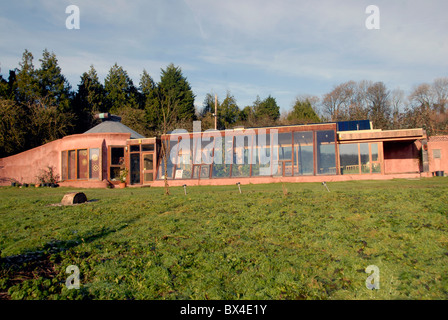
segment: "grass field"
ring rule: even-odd
[[[252,185],[242,185],[240,195],[237,186],[203,187],[189,187],[185,197],[183,187],[172,187],[170,196],[164,196],[162,188],[96,189],[40,188],[0,187],[0,297],[4,299],[291,299],[448,299],[448,178],[439,177],[417,180],[361,181],[327,183],[330,193],[319,183]],[[84,204],[69,206],[57,206],[64,194],[73,191],[83,191],[90,201]],[[368,275],[365,270],[370,264],[379,267],[379,290],[370,290],[365,287]],[[80,289],[67,289],[65,280],[71,275],[65,272],[69,265],[78,266],[80,273]]]

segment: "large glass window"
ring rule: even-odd
[[[176,140],[161,140],[163,141],[161,142],[166,144],[167,152],[166,158],[167,168],[167,179],[171,179],[173,178],[173,174],[174,166],[173,161],[177,161],[177,156],[176,155],[178,151],[178,141]],[[160,163],[158,174],[158,178],[160,179],[164,179],[165,171],[165,158],[162,154],[162,160]],[[173,156],[176,159],[172,159]]]
[[[68,165],[67,163],[68,169],[68,174],[67,176],[68,180],[72,180],[76,179],[76,165],[77,167],[76,160],[76,150],[69,150],[68,153]]]
[[[271,175],[271,143],[270,139],[271,139],[270,133],[263,134],[259,132],[256,137],[256,144],[254,150],[252,154],[252,176],[267,176]],[[255,139],[254,142],[255,145]]]
[[[186,137],[182,137],[179,143],[177,158],[176,163],[177,163],[175,175],[175,179],[190,179],[192,175],[193,148],[191,141],[188,136],[184,136]]]
[[[355,143],[353,144],[345,144],[339,145],[340,164],[341,168],[341,174],[360,174],[381,173],[381,167],[378,154],[378,143]]]
[[[317,174],[336,174],[336,165],[335,142],[335,135],[334,131],[316,131],[317,160]]]
[[[214,141],[214,137],[203,137],[201,138],[195,138],[193,144],[194,156],[193,175],[193,179],[201,178],[202,179],[210,179],[210,169],[213,162]]]
[[[294,175],[314,175],[314,167],[313,144],[313,132],[294,132]]]
[[[67,180],[67,151],[62,151],[61,154],[61,162],[62,160],[61,167],[61,179],[63,180]]]
[[[221,144],[215,144],[214,151],[215,155],[212,167],[212,178],[219,178],[230,177],[230,171],[231,165],[229,159],[226,159],[226,153],[232,156],[233,144],[233,140],[231,137],[229,138],[222,137]],[[217,156],[220,154],[221,156],[218,160]]]
[[[252,136],[240,136],[238,137],[234,137],[233,159],[232,170],[232,177],[250,177],[250,161],[252,145]]]
[[[370,144],[371,150],[371,155],[372,163],[371,167],[372,173],[381,173],[381,166],[379,161],[378,148],[378,143],[372,143]]]
[[[278,133],[278,162],[275,162],[278,169],[273,172],[273,176],[292,176],[292,132],[287,132],[285,133]]]
[[[354,144],[345,144],[339,145],[340,164],[341,168],[341,174],[359,174],[359,156],[358,143]]]
[[[77,178],[80,179],[88,179],[88,154],[86,149],[82,149],[77,151],[78,161],[78,167]]]
[[[360,143],[360,149],[361,173],[365,174],[366,173],[370,173],[371,169],[371,165],[369,153],[369,144],[367,143]]]
[[[101,150],[97,148],[88,149],[68,150],[61,151],[61,180],[77,180],[100,179],[100,163],[99,150]]]
[[[99,150],[98,148],[94,148],[89,150],[89,178],[92,179],[99,179],[100,177],[100,157]]]

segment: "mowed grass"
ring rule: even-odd
[[[41,188],[0,188],[0,291],[5,299],[289,299],[448,299],[448,178],[437,177],[418,180],[328,182],[329,193],[321,183],[242,185],[240,195],[237,186],[187,187],[186,197],[182,187],[171,187],[171,196],[165,196],[163,188],[95,189]],[[73,206],[51,206],[60,202],[64,194],[73,191],[83,191],[91,202]],[[376,265],[380,270],[379,290],[366,289],[366,267]],[[65,280],[71,275],[64,272],[69,265],[76,265],[80,272],[80,289],[67,289]]]

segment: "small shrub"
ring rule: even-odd
[[[56,184],[59,180],[59,175],[55,173],[55,168],[52,166],[47,166],[47,170],[43,169],[39,172],[41,172],[37,177],[38,182],[42,184],[48,183],[52,184]]]

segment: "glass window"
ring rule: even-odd
[[[63,180],[67,180],[67,151],[62,151],[61,154],[61,179]]]
[[[279,133],[278,136],[278,143],[279,147],[278,149],[279,155],[278,159],[280,160],[278,161],[287,160],[292,160],[292,135],[291,131],[286,133]]]
[[[131,185],[132,184],[140,184],[140,177],[141,173],[140,164],[140,153],[131,153],[130,156],[130,169],[129,176],[130,180],[126,180],[129,181]]]
[[[294,132],[294,175],[314,175],[314,166],[313,143],[313,132]]]
[[[153,170],[154,166],[153,165],[153,154],[145,154],[143,158],[144,162],[144,170],[149,170],[149,171]]]
[[[110,167],[110,173],[109,171],[110,180],[113,181],[118,181],[120,178],[120,167]]]
[[[153,181],[154,177],[153,178],[153,174],[152,172],[150,173],[145,173],[144,176],[144,181],[150,182],[148,181]]]
[[[140,150],[140,145],[130,145],[130,152],[139,152]]]
[[[255,147],[252,156],[252,176],[267,176],[271,175],[271,140],[270,133],[263,134],[259,132],[256,137],[258,142],[255,145],[255,138],[254,141]]]
[[[372,143],[371,146],[372,162],[374,162],[379,161],[378,150],[378,143]]]
[[[141,145],[141,151],[154,151],[154,144],[143,144],[145,145]]]
[[[118,181],[120,178],[120,171],[125,164],[124,151],[125,147],[112,147],[110,148],[109,171],[109,177],[111,181]]]
[[[234,137],[233,161],[232,168],[232,177],[250,177],[250,161],[249,163],[250,155],[250,151],[252,144],[252,136],[242,136],[240,137]]]
[[[182,137],[179,143],[176,172],[175,175],[175,179],[190,179],[192,175],[192,170],[193,150],[193,146],[190,139],[187,137]],[[181,140],[185,138],[187,140]]]
[[[111,150],[111,155],[110,164],[113,165],[123,165],[124,163],[124,148],[122,147],[112,147]]]
[[[98,148],[94,148],[89,150],[89,178],[92,179],[99,179],[100,177],[100,163],[99,150]]]
[[[276,156],[277,161],[273,161],[274,168],[273,172],[273,176],[292,176],[292,161],[291,163],[292,157],[292,132],[287,132],[285,133],[278,133],[278,146],[277,150],[278,154],[278,157]]]
[[[213,162],[214,139],[214,137],[204,137],[202,138],[194,138],[193,143],[194,160],[194,164],[212,164]]]
[[[144,182],[148,182],[153,181],[154,177],[154,175],[152,171],[154,170],[154,155],[153,153],[143,154],[143,170],[144,176],[143,174]],[[152,172],[147,172],[150,171]]]
[[[76,179],[76,150],[69,150],[68,153],[68,177],[67,177],[69,180]]]
[[[379,155],[378,151],[379,145],[378,143],[372,143],[371,146],[371,157],[372,161],[371,166],[371,172],[374,173],[381,173],[381,164],[379,160]]]
[[[172,179],[173,177],[173,172],[174,166],[173,161],[177,161],[177,159],[171,159],[173,155],[175,156],[177,152],[178,144],[177,140],[162,140],[162,143],[166,143],[167,145],[167,150],[168,148],[166,159],[167,159],[166,164],[167,162],[167,179]],[[160,179],[164,179],[165,171],[165,161],[163,155],[162,157],[162,161],[160,162],[158,178]]]
[[[86,149],[82,149],[77,151],[78,161],[78,167],[77,178],[80,179],[88,179],[88,154]]]
[[[334,131],[316,131],[317,157],[317,174],[324,174],[328,175],[331,174],[336,174],[335,136]]]
[[[358,144],[356,143],[354,144],[345,144],[339,145],[340,164],[341,168],[341,174],[360,174],[359,163],[359,157]]]
[[[285,161],[280,163],[283,163],[283,169],[282,167],[283,172],[283,176],[292,176],[293,174],[292,161]]]
[[[210,177],[210,165],[201,165],[201,179],[209,179]]]
[[[198,179],[199,175],[200,167],[200,165],[194,165],[193,168],[193,179]]]
[[[233,140],[234,139],[230,138],[226,146],[226,138],[222,137],[220,145],[215,145],[215,154],[221,154],[221,159],[214,158],[212,170],[212,178],[221,178],[230,176],[230,167],[231,167],[230,163],[226,163],[226,154],[228,151],[230,155],[232,154]]]
[[[367,143],[360,143],[360,147],[361,173],[367,174],[371,172],[371,165],[369,153],[369,144]]]

